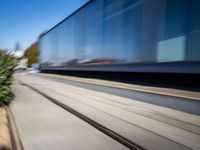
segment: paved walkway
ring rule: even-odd
[[[64,83],[68,85],[70,85],[101,92],[104,93],[109,93],[109,94],[136,100],[149,103],[174,109],[198,115],[200,115],[200,99],[200,92],[195,92],[179,90],[166,88],[161,88],[145,86],[141,86],[122,83],[109,81],[92,79],[79,78],[75,77],[63,76],[59,75],[38,73],[39,74],[30,74],[32,75],[39,78],[52,80],[57,82]],[[194,98],[195,99],[190,99],[190,98]]]
[[[54,78],[58,79],[62,79],[74,81],[86,83],[98,85],[110,87],[123,89],[128,90],[138,91],[141,92],[152,93],[161,95],[176,96],[174,97],[186,98],[196,100],[200,100],[200,92],[196,92],[192,91],[181,90],[169,88],[160,87],[146,86],[139,85],[133,84],[124,83],[111,81],[97,79],[85,78],[76,77],[53,74],[49,74],[42,73],[38,74],[33,74],[39,77],[43,76],[44,77],[52,79]]]
[[[79,87],[65,84],[47,79],[44,79],[27,75],[17,75],[16,79],[33,87],[51,97],[58,100],[62,103],[74,109],[109,128],[133,141],[142,146],[148,149],[160,149],[164,150],[173,149],[179,150],[190,149],[200,149],[200,116],[194,115],[171,109],[142,102],[136,101],[136,100],[105,93],[100,92]]]
[[[88,150],[101,150],[105,149],[112,150],[118,150],[127,149],[127,148],[105,135],[88,124],[75,116],[54,104],[39,94],[35,92],[29,88],[21,85],[15,82],[13,86],[13,89],[16,97],[11,105],[11,109],[13,113],[16,123],[21,139],[23,145],[25,150],[71,150],[75,149]]]

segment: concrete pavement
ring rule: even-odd
[[[165,88],[161,88],[149,86],[142,86],[116,82],[102,80],[79,78],[73,77],[48,74],[42,74],[38,73],[40,74],[32,74],[32,76],[38,77],[40,78],[47,79],[66,84],[93,90],[118,96],[136,100],[153,104],[170,108],[175,109],[186,112],[191,113],[198,115],[200,115],[200,108],[199,110],[200,104],[200,93],[198,92],[194,92],[181,90]]]
[[[11,105],[11,109],[13,113],[19,133],[23,145],[25,150],[55,150],[78,149],[93,150],[95,149],[100,150],[104,149],[111,150],[122,150],[127,148],[122,145],[99,131],[82,120],[54,104],[39,94],[35,92],[29,88],[21,85],[16,81],[13,86],[12,85],[15,94],[15,98]]]
[[[186,113],[163,107],[145,103],[122,97],[96,91],[86,89],[61,83],[47,79],[43,79],[27,75],[22,76],[18,75],[15,77],[22,82],[23,82],[58,100],[64,104],[73,108],[74,109],[98,122],[103,124],[107,127],[137,143],[138,144],[143,146],[148,149],[200,149],[200,128],[199,126],[200,122],[200,118],[199,116]]]
[[[154,94],[164,95],[173,96],[181,98],[186,98],[196,100],[200,100],[200,92],[190,91],[176,89],[160,87],[146,86],[139,85],[126,83],[110,81],[100,79],[84,78],[68,76],[55,74],[50,74],[40,73],[38,74],[32,74],[35,76],[42,77],[50,79],[62,79],[70,81],[74,81],[84,83],[86,83],[98,85],[109,87],[118,88],[128,90],[143,92]]]

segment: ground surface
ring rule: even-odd
[[[109,137],[92,127],[87,123],[61,108],[28,87],[19,83],[25,84],[57,100],[64,105],[68,106],[112,130],[147,149],[161,149],[165,150],[172,149],[180,150],[189,149],[200,149],[200,116],[173,109],[144,102],[135,98],[135,96],[139,96],[143,99],[149,99],[153,100],[154,97],[163,101],[163,97],[159,95],[156,97],[155,93],[149,97],[142,92],[136,93],[124,90],[116,92],[114,87],[110,88],[113,92],[108,92],[101,86],[100,90],[90,85],[84,87],[75,81],[65,79],[53,80],[50,78],[40,77],[27,74],[17,74],[15,77],[16,81],[13,87],[16,97],[11,106],[23,144],[26,149],[90,149],[127,149],[125,147]],[[165,99],[175,100],[178,97],[165,96]],[[175,104],[175,105],[179,106],[181,99]],[[124,94],[128,92],[129,97]]]
[[[17,83],[12,86],[16,96],[11,108],[13,112],[21,139],[25,150],[52,150],[59,149],[57,150],[76,149],[83,149],[88,150],[99,149],[127,149],[127,148],[110,138],[105,135],[83,121],[77,117],[55,105],[42,96],[30,89]]]
[[[79,78],[75,77],[65,76],[50,74],[43,74],[39,73],[41,74],[33,74],[31,75],[39,78],[48,79],[62,83],[63,83],[88,89],[119,96],[137,100],[149,103],[167,107],[195,114],[200,115],[200,92],[193,92],[184,90],[180,90],[167,88],[161,88],[149,86],[144,86],[131,84],[115,82],[103,80],[93,79]]]
[[[11,144],[9,130],[8,125],[8,121],[6,112],[5,108],[1,107],[3,108],[0,108],[0,150],[7,150],[11,149]]]

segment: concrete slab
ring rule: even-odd
[[[86,89],[69,85],[64,84],[46,79],[39,78],[30,76],[23,76],[23,78],[18,76],[17,79],[27,83],[54,98],[88,116],[100,123],[102,123],[113,130],[140,144],[148,149],[200,149],[200,140],[199,129],[200,117],[198,116],[154,105],[140,102],[125,98],[109,94]],[[158,118],[162,116],[162,119]]]
[[[159,94],[164,95],[173,96],[183,98],[193,99],[196,100],[200,100],[200,94],[199,92],[182,90],[167,88],[156,87],[150,86],[145,86],[133,84],[123,83],[112,81],[102,80],[98,79],[84,78],[68,76],[53,74],[49,74],[42,73],[38,74],[32,74],[34,75],[47,77],[47,78],[49,77],[61,79],[76,81],[81,82],[87,83],[94,84],[111,87],[115,88],[119,88],[128,90],[139,91],[143,92]]]
[[[109,81],[96,80],[88,79],[88,84],[86,80],[84,78],[82,82],[80,77],[78,79],[73,77],[69,77],[53,75],[33,74],[33,76],[34,76],[45,79],[49,79],[57,82],[64,83],[70,85],[84,88],[114,95],[127,98],[134,99],[139,101],[157,105],[175,109],[189,113],[200,115],[200,102],[198,99],[200,96],[199,92],[195,92],[179,90],[166,88],[160,88],[143,86],[141,87],[137,85],[129,85],[127,88],[127,85],[123,83],[117,83]],[[193,96],[195,97],[190,97]]]
[[[57,149],[61,150],[72,149],[86,149],[84,150],[92,149],[90,150],[99,149],[107,149],[111,150],[120,149],[128,149],[112,139],[94,128],[85,122],[68,112],[62,109],[46,99],[42,96],[30,89],[17,83],[13,84],[13,88],[16,97],[11,105],[11,109],[13,113],[23,145],[25,150],[53,150]]]

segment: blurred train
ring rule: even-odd
[[[58,70],[62,71],[86,71],[131,72],[162,73],[179,73],[200,74],[200,0],[90,0],[84,5],[44,34],[40,38],[40,53],[41,71],[48,71]]]

